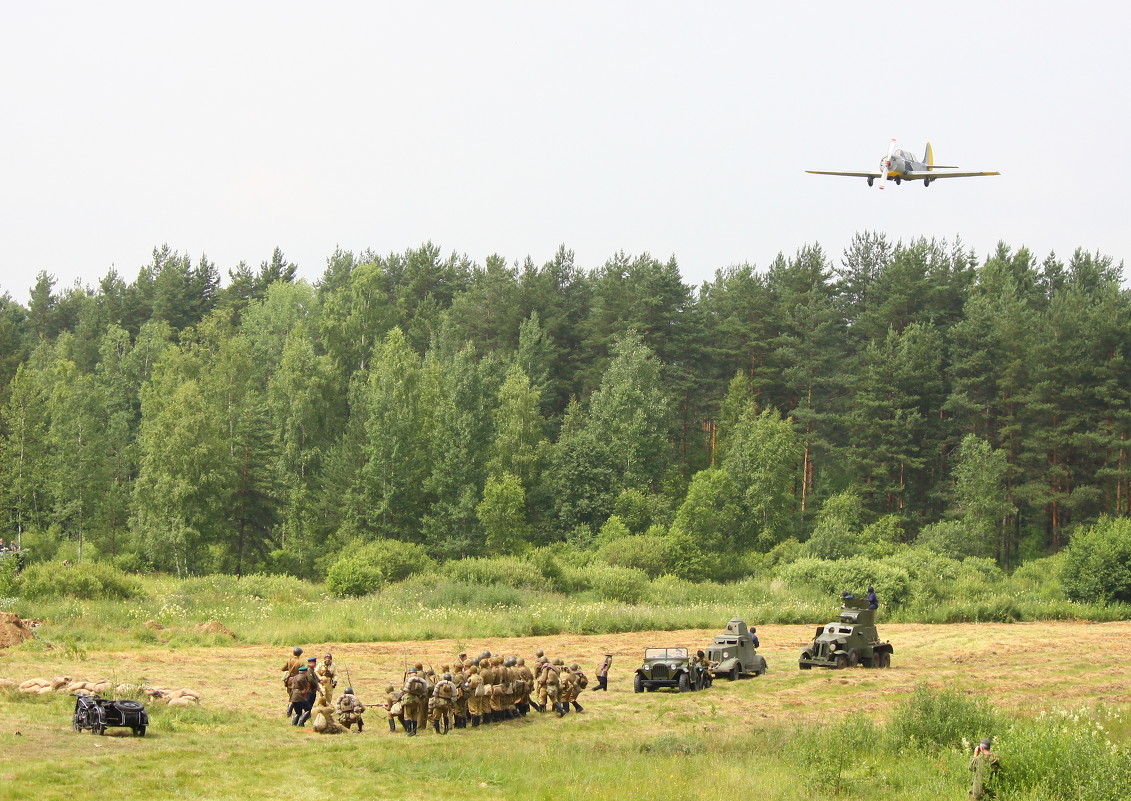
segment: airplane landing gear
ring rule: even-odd
[[[896,177],[894,180],[896,185],[901,185],[901,183],[902,179],[900,177]]]
[[[870,188],[874,185],[874,178],[872,177],[868,177],[867,179],[867,183]]]
[[[928,178],[924,178],[924,187],[928,187],[930,184],[932,179]]]

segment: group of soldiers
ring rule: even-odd
[[[396,733],[398,721],[405,734],[412,737],[430,725],[437,734],[446,734],[453,728],[471,728],[527,716],[531,708],[541,713],[552,712],[561,718],[572,710],[584,712],[577,699],[589,680],[576,662],[568,665],[561,658],[551,659],[538,650],[531,667],[523,657],[484,652],[473,658],[461,653],[453,663],[442,665],[439,672],[418,662],[405,670],[401,688],[391,683],[385,687],[384,707],[390,732]],[[320,666],[314,656],[301,663],[302,648],[294,648],[294,655],[283,668],[291,704],[287,711],[294,725],[305,725],[314,715],[314,729],[326,733],[346,732],[356,723],[358,732],[362,731],[365,706],[348,686],[331,708],[337,672],[329,653]],[[599,669],[599,682],[604,688],[610,656]]]

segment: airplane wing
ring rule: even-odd
[[[925,179],[929,178],[932,182],[936,179],[954,177],[972,177],[1001,175],[996,171],[980,171],[958,172],[942,172],[931,170],[933,171],[910,171],[902,175],[902,180],[910,180]]]
[[[862,171],[856,172],[840,171],[805,170],[805,172],[813,174],[832,175],[854,177],[871,177],[878,178],[882,176],[882,173],[878,171]]]

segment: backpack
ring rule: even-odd
[[[575,678],[574,680],[578,687],[582,690],[586,688],[588,684],[588,680],[584,673],[576,670],[574,674]]]

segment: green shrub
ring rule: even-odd
[[[668,537],[649,534],[628,537],[605,544],[597,550],[594,556],[595,560],[611,566],[633,568],[644,571],[648,576],[653,578],[671,572],[672,568],[672,551]]]
[[[645,598],[651,588],[648,577],[644,571],[633,568],[594,564],[582,569],[586,576],[589,585],[602,599],[630,603],[636,603]]]
[[[24,571],[20,580],[20,594],[23,598],[41,600],[69,597],[87,600],[127,600],[144,596],[140,582],[109,564],[85,562],[68,566],[60,562],[48,562],[33,564]]]
[[[844,590],[860,595],[869,584],[874,586],[882,604],[894,607],[904,602],[910,592],[911,580],[907,571],[900,567],[861,557],[841,560],[822,560],[803,558],[785,567],[778,573],[778,577],[788,585],[813,587],[838,598]]]
[[[996,734],[1003,727],[999,716],[990,704],[981,698],[967,696],[956,690],[934,690],[926,685],[920,685],[911,697],[898,706],[889,725],[889,732],[896,750],[907,748],[934,754],[950,749],[963,749],[966,743]]]
[[[17,571],[18,563],[15,555],[0,555],[0,598],[14,597],[19,594],[19,589],[20,579]]]
[[[1043,712],[1035,719],[1019,719],[996,741],[995,748],[1003,758],[1003,767],[995,783],[1003,797],[1021,797],[1023,793],[1035,791],[1040,798],[1050,801],[1123,801],[1131,796],[1131,754],[1109,742],[1103,714],[1088,710]]]
[[[390,540],[384,540],[357,546],[348,546],[330,568],[327,575],[327,585],[331,592],[344,596],[361,596],[375,591],[388,583],[402,580],[414,574],[434,570],[437,566],[421,545]]]
[[[1073,535],[1072,541],[1064,553],[1061,577],[1066,595],[1072,600],[1087,602],[1131,602],[1131,519],[1124,518],[1116,519],[1105,518],[1093,526]]]
[[[543,574],[539,566],[527,560],[514,557],[498,557],[496,558],[468,558],[446,563],[442,570],[443,574],[454,581],[483,586],[498,585],[517,588],[528,587],[543,590],[551,589],[551,583]]]

